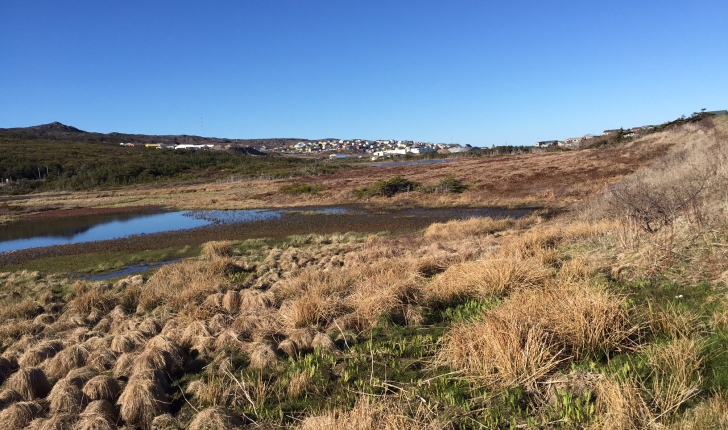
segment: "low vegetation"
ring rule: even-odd
[[[195,256],[164,266],[154,273],[107,282],[73,281],[60,276],[19,271],[2,275],[0,345],[0,426],[107,428],[126,426],[145,428],[342,428],[375,429],[534,428],[672,429],[723,428],[728,424],[728,372],[727,225],[728,141],[722,128],[681,130],[693,138],[672,148],[661,160],[557,217],[538,212],[517,220],[481,218],[433,224],[417,235],[339,234],[294,236],[282,241],[210,242]],[[366,189],[398,188],[408,180],[396,178]]]
[[[290,184],[287,184],[280,187],[279,191],[286,194],[318,194],[322,188],[320,184],[294,183]]]

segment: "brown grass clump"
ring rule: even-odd
[[[112,340],[110,346],[111,351],[118,353],[124,353],[133,351],[137,346],[137,344],[132,337],[122,334],[118,335],[114,335]]]
[[[44,313],[39,315],[34,318],[33,322],[37,324],[42,324],[47,325],[51,324],[55,322],[55,318],[52,314]]]
[[[110,420],[102,415],[94,414],[82,414],[79,421],[75,424],[74,430],[116,430],[117,428],[113,421],[114,420]]]
[[[163,414],[163,415],[156,416],[152,422],[151,428],[154,430],[177,430],[182,429],[177,419],[170,414]]]
[[[232,249],[231,245],[229,241],[212,241],[204,244],[200,256],[201,258],[208,261],[211,261],[216,259],[225,258],[232,256]]]
[[[661,415],[676,414],[679,407],[699,393],[702,380],[700,372],[704,359],[701,353],[703,347],[701,342],[691,338],[678,338],[666,345],[655,345],[648,350],[648,361],[653,371],[651,390],[654,396],[653,401],[655,408]]]
[[[275,297],[270,292],[263,292],[256,290],[248,289],[240,292],[240,306],[239,308],[240,312],[251,312],[260,309],[268,308],[273,306],[275,302]]]
[[[139,304],[143,310],[151,310],[163,304],[168,306],[173,310],[180,310],[191,302],[200,303],[210,294],[227,290],[229,282],[224,275],[234,271],[234,267],[228,260],[216,259],[212,261],[204,261],[186,260],[161,267],[149,280],[140,294]]]
[[[29,430],[33,430],[37,428],[39,430],[65,430],[73,428],[75,429],[75,424],[80,418],[78,414],[68,413],[58,413],[60,414],[55,414],[49,418],[45,419],[36,419],[26,428]],[[35,426],[37,421],[38,423],[36,428]]]
[[[45,374],[41,369],[34,367],[29,368],[22,368],[13,374],[6,382],[5,388],[15,390],[27,400],[33,400],[45,397],[50,392],[51,387]]]
[[[157,335],[148,341],[145,346],[145,351],[154,350],[163,352],[167,363],[168,371],[171,373],[178,372],[184,368],[185,359],[185,355],[181,348],[168,338],[162,335]]]
[[[189,430],[230,430],[239,428],[244,425],[244,420],[239,416],[221,407],[216,406],[205,409],[197,414],[188,427]]]
[[[415,406],[384,398],[386,399],[376,402],[365,399],[359,399],[351,411],[331,411],[319,416],[311,416],[303,419],[297,429],[302,430],[336,429],[359,430],[432,430],[451,429],[451,425],[440,421],[424,406],[418,401]]]
[[[64,349],[54,356],[51,360],[47,361],[46,370],[51,377],[60,379],[72,370],[81,367],[85,365],[90,353],[83,345],[71,345]]]
[[[73,370],[68,373],[65,378],[72,382],[75,385],[81,388],[91,379],[98,375],[98,371],[88,366],[84,366]]]
[[[728,428],[728,397],[723,393],[718,393],[694,407],[688,410],[684,415],[682,420],[672,427],[681,430],[719,430]]]
[[[311,343],[311,347],[315,350],[319,350],[323,354],[332,354],[338,352],[338,348],[329,335],[319,332],[314,337]]]
[[[120,407],[120,413],[122,418],[126,423],[148,429],[154,417],[168,412],[169,406],[169,402],[166,394],[160,382],[152,378],[145,377],[132,377],[127,384],[117,402]]]
[[[108,376],[102,375],[98,375],[89,380],[83,387],[83,392],[91,401],[102,400],[106,400],[113,403],[117,398],[121,391],[121,388],[117,380]]]
[[[68,309],[73,313],[77,315],[87,315],[95,310],[105,314],[112,310],[116,305],[116,296],[108,292],[102,292],[96,289],[93,289],[80,294],[68,303]]]
[[[0,412],[0,430],[15,430],[24,428],[34,420],[34,419],[42,416],[43,412],[39,405],[34,402],[19,402],[11,405]]]
[[[230,290],[225,293],[222,299],[221,304],[224,309],[229,312],[238,312],[240,305],[240,295],[238,291]]]
[[[114,365],[112,371],[114,378],[118,379],[124,377],[131,377],[135,359],[139,356],[139,353],[124,353],[119,356]]]
[[[425,230],[424,237],[431,240],[455,240],[467,237],[491,234],[512,228],[515,221],[509,218],[501,219],[494,219],[490,217],[483,218],[472,218],[465,220],[454,220],[443,223],[433,223]]]
[[[86,364],[98,372],[103,372],[109,370],[113,368],[117,358],[117,354],[109,348],[105,347],[101,347],[96,349],[90,353]]]
[[[639,385],[634,380],[629,380],[620,382],[610,378],[604,378],[596,385],[596,410],[601,416],[601,428],[605,430],[621,430],[646,428],[648,423],[652,421],[653,416],[639,389]]]
[[[272,347],[268,344],[264,343],[260,343],[255,346],[252,351],[250,355],[250,367],[254,369],[264,369],[269,368],[274,366],[277,360],[276,354]]]
[[[52,357],[64,347],[61,342],[56,340],[50,340],[46,341],[43,341],[23,353],[17,363],[22,367],[32,367],[37,366],[47,359]]]
[[[51,412],[56,413],[80,413],[83,409],[88,400],[79,387],[74,384],[67,378],[63,378],[54,385],[48,397]]]
[[[427,292],[431,299],[442,303],[471,298],[486,298],[490,296],[497,296],[501,297],[514,290],[536,287],[543,284],[549,275],[549,271],[535,258],[506,257],[475,261],[471,261],[453,265],[427,286]]]
[[[275,289],[274,293],[278,301],[283,302],[281,306],[281,315],[289,327],[304,327],[314,325],[326,326],[338,316],[346,312],[343,301],[343,297],[352,286],[355,280],[351,274],[344,270],[328,271],[323,272],[315,269],[304,269],[295,277],[283,283]]]
[[[503,386],[518,384],[534,389],[537,381],[545,376],[565,360],[590,356],[598,357],[631,345],[631,337],[638,330],[630,321],[624,310],[624,298],[583,284],[552,286],[536,290],[524,290],[513,294],[509,300],[484,315],[481,321],[457,326],[445,335],[442,349],[437,353],[440,362],[468,372],[492,385]]]
[[[152,337],[160,333],[161,329],[162,328],[160,324],[156,319],[152,318],[147,318],[140,323],[137,329],[146,336]]]
[[[14,403],[19,402],[24,400],[22,396],[16,391],[11,389],[5,389],[0,392],[0,410],[5,408],[10,405]]]

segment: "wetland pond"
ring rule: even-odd
[[[0,226],[0,267],[40,258],[84,253],[115,252],[129,252],[199,245],[212,240],[243,240],[253,238],[281,238],[296,234],[320,234],[354,232],[367,233],[385,231],[398,233],[422,229],[434,222],[489,216],[496,218],[510,217],[518,218],[529,213],[534,209],[460,208],[425,208],[369,209],[352,206],[312,207],[281,209],[166,211],[114,214],[22,221]]]

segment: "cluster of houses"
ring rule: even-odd
[[[647,125],[645,126],[635,127],[628,129],[614,129],[604,130],[602,134],[599,135],[589,134],[579,137],[568,138],[563,140],[555,140],[541,141],[534,143],[534,146],[538,148],[554,147],[577,148],[586,140],[592,139],[597,137],[614,135],[622,131],[624,138],[631,138],[652,130],[656,127],[651,125]]]
[[[333,140],[307,141],[302,141],[281,150],[281,152],[292,153],[318,153],[328,151],[333,151],[329,158],[346,158],[351,154],[369,154],[374,158],[410,154],[417,155],[429,153],[445,153],[466,152],[473,149],[469,145],[463,146],[456,144],[441,144],[401,140],[365,140],[361,139],[347,140]]]
[[[128,147],[142,147],[162,149],[178,149],[193,150],[216,149],[226,149],[221,147],[221,145],[203,144],[195,145],[197,144],[179,144],[151,143],[120,143],[121,146]]]

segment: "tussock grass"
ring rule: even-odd
[[[0,430],[15,430],[24,428],[37,417],[41,417],[43,414],[42,408],[35,402],[19,402],[11,405],[0,412]]]
[[[550,271],[534,258],[502,257],[476,261],[469,261],[451,266],[427,286],[427,293],[431,301],[438,303],[449,303],[455,301],[475,298],[502,297],[513,291],[537,287],[543,284],[550,275]]]
[[[0,410],[1,410],[14,403],[19,402],[24,400],[20,393],[12,389],[3,389],[0,393]]]
[[[63,378],[56,383],[48,396],[50,403],[50,411],[55,414],[62,413],[79,413],[83,410],[88,399],[81,389],[68,378]]]
[[[24,352],[18,360],[18,364],[22,367],[34,367],[39,365],[47,359],[52,357],[64,347],[61,342],[57,340],[47,340],[41,342]]]
[[[244,424],[244,420],[239,416],[222,407],[210,407],[199,412],[192,421],[187,429],[192,430],[211,430],[215,429],[226,430],[230,430],[239,428]]]
[[[431,415],[425,406],[420,403],[415,406],[399,402],[393,399],[386,399],[376,402],[365,399],[359,399],[353,409],[349,411],[331,411],[321,415],[305,418],[296,429],[303,430],[316,430],[325,428],[334,429],[369,430],[379,429],[386,430],[431,430],[448,429],[452,427]]]
[[[45,374],[42,370],[36,367],[20,369],[9,377],[5,384],[5,388],[15,391],[21,395],[24,399],[29,401],[45,397],[50,392],[51,387]]]
[[[116,403],[120,406],[120,414],[123,420],[129,424],[145,428],[149,428],[154,417],[168,412],[169,406],[169,400],[161,382],[146,375],[131,377]]]
[[[606,430],[627,430],[645,428],[654,420],[654,416],[650,410],[637,383],[633,380],[618,381],[612,378],[605,377],[598,383],[596,388],[597,410],[601,414],[600,427]]]
[[[516,222],[512,219],[508,218],[498,219],[494,219],[490,217],[472,218],[465,220],[455,220],[442,223],[432,223],[425,231],[424,238],[430,240],[456,240],[468,237],[492,234],[512,228]]]
[[[209,261],[213,261],[217,259],[226,258],[232,256],[232,247],[230,241],[215,241],[211,242],[208,242],[203,245],[200,257],[205,260]]]
[[[151,277],[142,290],[139,297],[139,305],[145,310],[151,310],[163,304],[174,310],[179,310],[190,303],[199,303],[210,294],[227,290],[229,283],[225,275],[236,271],[234,266],[228,259],[216,258],[211,261],[203,261],[187,260],[163,266]]]
[[[121,387],[117,380],[105,375],[98,375],[89,380],[83,387],[83,392],[90,401],[107,400],[105,401],[113,402],[117,399],[121,391]]]
[[[630,320],[624,309],[625,305],[624,298],[600,289],[581,284],[568,285],[551,285],[541,289],[522,290],[511,295],[508,301],[485,313],[480,321],[459,325],[446,334],[438,357],[441,363],[465,370],[494,386],[523,386],[535,390],[537,382],[567,360],[576,360],[586,357],[599,357],[630,346],[632,342],[631,338],[639,329]]]
[[[51,359],[45,362],[48,365],[44,367],[49,376],[58,379],[63,377],[72,370],[85,366],[85,365],[90,354],[87,348],[81,345],[71,345],[62,350]]]

